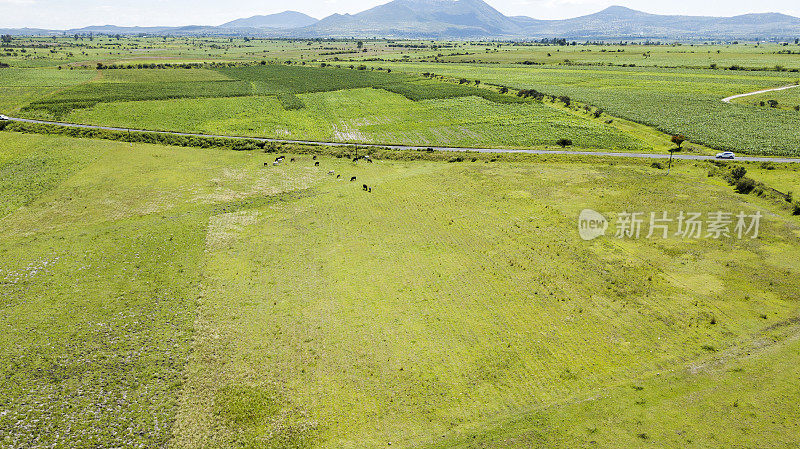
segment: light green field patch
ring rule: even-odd
[[[97,72],[93,70],[57,70],[53,68],[41,69],[33,69],[7,68],[0,71],[0,87],[68,87],[89,81],[96,77]]]
[[[674,272],[670,273],[665,273],[665,277],[676,287],[682,289],[686,289],[690,291],[705,295],[716,294],[723,292],[725,288],[723,281],[714,275],[707,274],[703,274],[679,272]]]
[[[103,76],[97,81],[103,83],[149,83],[172,82],[213,81],[229,81],[233,79],[218,71],[207,69],[188,69],[170,68],[168,69],[111,69],[103,70]]]

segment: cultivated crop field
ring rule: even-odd
[[[693,141],[718,149],[765,155],[797,155],[800,142],[797,126],[800,115],[797,111],[722,103],[721,99],[728,96],[798,83],[798,73],[769,71],[749,72],[725,70],[600,67],[537,67],[498,65],[448,64],[399,64],[391,66],[396,70],[422,73],[429,72],[455,78],[478,79],[485,83],[491,83],[521,89],[536,89],[551,95],[567,95],[573,99],[602,108],[611,114],[654,127],[670,134],[684,134]]]
[[[158,124],[157,128],[178,131],[223,129],[239,135],[274,137],[298,136],[367,143],[407,143],[444,146],[535,147],[554,145],[557,139],[569,139],[581,148],[662,151],[662,144],[652,142],[644,132],[606,121],[629,120],[667,135],[682,134],[709,150],[777,156],[794,156],[799,146],[795,92],[787,91],[768,98],[749,97],[729,104],[719,101],[727,96],[799,82],[796,44],[741,44],[607,45],[586,44],[572,45],[367,40],[359,45],[353,41],[306,41],[249,39],[129,38],[116,39],[99,36],[95,38],[19,38],[6,45],[3,60],[12,66],[0,80],[0,88],[6,94],[0,102],[0,111],[44,119],[73,119],[88,123],[140,127]],[[571,98],[574,111],[586,104],[606,112],[597,123],[583,125],[603,130],[599,138],[562,132],[563,126],[572,127],[576,120],[551,111],[529,119],[537,123],[528,133],[522,123],[501,120],[499,131],[483,121],[498,106],[484,103],[458,115],[475,126],[465,126],[457,120],[442,124],[440,115],[420,117],[420,124],[434,120],[447,129],[419,133],[397,126],[375,124],[376,117],[364,115],[339,121],[314,116],[312,130],[305,126],[310,120],[294,117],[293,111],[314,110],[328,92],[344,92],[371,87],[398,94],[416,102],[398,111],[392,97],[384,96],[377,119],[451,108],[443,100],[475,96],[509,106],[499,117],[512,117],[520,99],[514,95],[517,89],[535,89],[551,96]],[[227,108],[238,102],[258,106],[262,119],[224,117],[230,122],[221,128],[214,122],[212,107]],[[200,69],[156,69],[163,66],[189,63]],[[419,77],[426,72],[446,76],[446,80]],[[760,101],[778,100],[778,107],[760,106]],[[509,94],[499,94],[497,85],[512,88]],[[97,64],[125,69],[93,70]],[[173,109],[186,118],[162,113]],[[344,104],[360,102],[358,93]],[[461,139],[450,143],[453,130]],[[244,109],[242,115],[252,115],[255,109]],[[178,128],[192,122],[191,128]]]
[[[377,70],[270,65],[214,69],[100,69],[90,81],[63,88],[19,109],[24,117],[143,129],[211,133],[287,139],[396,144],[477,147],[536,147],[555,146],[559,139],[568,139],[579,148],[642,151],[653,148],[641,136],[615,128],[600,120],[590,120],[553,105],[471,85],[451,83]],[[22,81],[8,80],[12,86]]]
[[[797,358],[798,221],[785,210],[755,195],[739,195],[717,177],[707,177],[708,164],[680,162],[670,177],[642,162],[514,158],[490,162],[490,154],[456,163],[378,160],[372,164],[327,156],[286,155],[297,160],[272,167],[275,153],[166,147],[3,132],[0,144],[3,266],[0,425],[4,445],[119,446],[224,447],[499,447],[733,446],[788,447],[797,435]],[[575,219],[586,206],[609,213],[625,209],[766,212],[760,239],[579,240]],[[794,175],[779,165],[769,173]]]

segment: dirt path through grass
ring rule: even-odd
[[[750,96],[766,93],[785,90],[793,88],[800,87],[800,85],[788,85],[790,86],[785,86],[777,88],[768,89],[756,91],[748,93],[735,95],[720,100],[725,103],[729,103],[733,100]]]

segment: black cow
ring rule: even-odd
[[[357,178],[354,176],[350,179],[351,182],[356,181]]]
[[[320,163],[319,162],[315,162],[315,167],[319,167]]]
[[[368,191],[369,187],[365,184],[362,185],[362,190],[367,191]]]

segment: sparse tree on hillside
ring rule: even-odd
[[[677,148],[680,149],[682,148],[682,144],[686,141],[686,139],[684,135],[675,135],[671,137],[671,142],[676,144]]]

